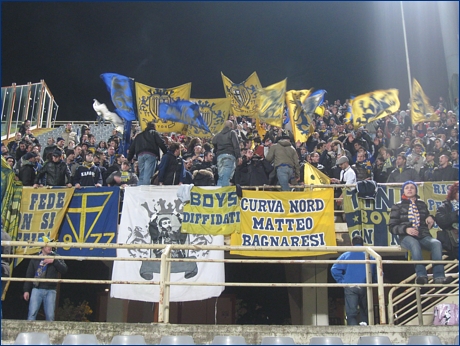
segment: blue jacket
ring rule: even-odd
[[[341,263],[335,263],[331,269],[331,273],[333,277],[337,283],[346,283],[344,284],[353,283],[366,283],[366,265],[363,263],[359,264]],[[365,260],[365,252],[344,252],[337,260]],[[373,282],[377,282],[376,269],[376,264],[371,264]],[[374,259],[372,256],[370,259]]]

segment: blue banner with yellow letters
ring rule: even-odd
[[[398,245],[398,241],[397,237],[389,232],[388,226],[391,208],[393,204],[398,203],[401,199],[401,187],[379,186],[375,199],[362,199],[357,197],[356,191],[344,191],[344,208],[348,230],[351,238],[357,235],[362,235],[365,245],[380,246],[393,246]],[[437,209],[446,198],[447,192],[449,187],[454,182],[426,182],[418,186],[418,194],[423,201],[427,204],[428,210],[432,216],[435,216]],[[432,235],[435,239],[438,228],[436,224],[430,231]]]
[[[76,189],[67,211],[65,219],[62,225],[59,238],[59,242],[98,243],[98,244],[111,243],[116,243],[119,205],[119,187],[106,187],[94,188]],[[72,248],[58,248],[57,253],[61,255],[75,256],[116,257],[116,249],[90,248]]]

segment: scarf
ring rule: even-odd
[[[420,215],[418,209],[416,205],[416,202],[411,199],[409,199],[410,204],[409,207],[408,217],[410,222],[411,222],[413,227],[418,230],[420,226]]]
[[[47,264],[44,263],[44,260],[41,260],[39,265],[34,275],[34,278],[43,278],[46,276]],[[33,283],[34,287],[38,287],[39,286],[39,282],[36,281]]]
[[[92,162],[87,162],[85,161],[81,164],[84,166],[88,168],[89,169],[95,164]]]

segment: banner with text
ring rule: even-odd
[[[231,235],[231,245],[240,246],[274,246],[301,247],[336,246],[334,223],[334,212],[333,189],[315,191],[295,192],[268,192],[243,190],[243,197],[240,202],[241,214],[241,226],[239,234],[235,233]],[[306,251],[302,252],[284,251],[232,251],[231,254],[261,257],[282,257],[315,256],[334,252],[314,252]]]
[[[240,229],[240,208],[235,186],[225,187],[197,187],[193,186],[190,195],[190,203],[187,203],[184,207],[182,226],[182,233],[197,234],[226,235],[231,234]]]
[[[365,244],[375,246],[391,246],[398,245],[397,237],[390,233],[388,229],[388,225],[391,208],[393,204],[398,203],[401,199],[401,187],[379,186],[374,200],[358,198],[356,191],[348,191],[344,192],[344,209],[350,238],[360,234],[363,237]],[[426,202],[429,211],[431,215],[435,216],[437,208],[446,198],[448,187],[454,182],[442,182],[438,183],[428,182],[418,185],[418,194],[422,200]],[[432,236],[436,238],[438,228],[436,224],[431,230]]]
[[[17,241],[38,241],[39,237],[46,236],[51,239],[57,239],[57,235],[63,219],[66,213],[69,204],[74,193],[75,188],[40,188],[36,189],[32,188],[23,188],[20,209],[20,219],[19,223]],[[18,247],[16,249],[16,254],[32,254],[37,253],[39,249],[36,247]]]
[[[224,236],[198,235],[181,233],[183,214],[183,204],[177,196],[179,186],[140,186],[126,188],[121,219],[118,236],[118,243],[138,244],[139,248],[117,249],[117,257],[134,258],[152,258],[156,261],[115,261],[112,273],[112,280],[158,282],[160,278],[160,260],[163,250],[159,249],[150,250],[142,248],[142,244],[180,244],[203,245],[224,245]],[[225,282],[225,269],[223,263],[201,262],[171,262],[170,277],[170,282]],[[160,294],[159,286],[150,284],[144,285],[113,284],[111,290],[111,297],[116,298],[152,302],[158,302]],[[219,296],[225,287],[220,286],[202,286],[172,285],[170,295],[170,301],[178,302],[200,300]],[[209,259],[224,259],[224,251],[210,250],[182,250],[176,249],[171,252],[171,257],[177,259],[190,259],[194,258]]]
[[[95,243],[100,244],[116,243],[116,239],[118,219],[120,187],[90,187],[82,189],[76,189],[68,208],[66,215],[60,231],[59,242]],[[111,257],[116,257],[116,249],[90,248],[68,248],[59,248],[56,252],[60,255],[76,256]]]

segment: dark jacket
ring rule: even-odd
[[[63,274],[67,272],[67,265],[63,260],[59,259],[55,259],[53,263],[47,265],[46,273],[43,279],[58,279],[58,273]],[[36,272],[38,267],[41,260],[39,259],[31,259],[28,266],[25,278],[34,278]],[[58,284],[54,282],[39,282],[37,288],[43,289],[50,289],[55,290]],[[33,287],[33,282],[28,281],[24,283],[23,290],[25,292],[30,292]],[[56,255],[53,251],[50,255]]]
[[[73,180],[75,185],[79,184],[82,186],[90,186],[94,187],[97,184],[103,185],[102,175],[100,171],[99,167],[94,165],[89,168],[81,164],[76,170],[75,175]]]
[[[436,181],[434,182],[441,181],[454,181],[458,180],[459,171],[457,168],[451,167],[453,166],[449,164],[444,168],[438,167],[433,170],[433,174],[431,182],[432,181]]]
[[[406,229],[412,227],[412,223],[409,221],[408,212],[409,212],[410,200],[404,199],[399,202],[393,205],[391,209],[390,215],[389,228],[390,233],[395,235],[399,235],[401,242],[404,237],[411,236],[406,233]],[[420,216],[420,222],[418,239],[421,239],[427,236],[431,236],[430,232],[426,224],[426,220],[428,216],[430,216],[427,206],[424,201],[417,199],[416,203]]]
[[[159,167],[158,182],[167,185],[177,185],[184,180],[185,172],[184,174],[185,169],[182,157],[177,157],[169,150],[162,158]]]
[[[44,166],[40,169],[35,178],[35,184],[39,184],[40,179],[46,175],[46,186],[64,186],[68,183],[71,183],[71,173],[68,167],[65,162],[61,161],[56,163],[53,161],[47,161]]]
[[[23,184],[23,186],[33,186],[35,181],[36,173],[35,168],[35,164],[30,162],[31,161],[25,161],[21,167],[18,176],[19,178]]]
[[[217,157],[222,154],[226,154],[233,155],[236,159],[240,158],[241,154],[237,136],[236,132],[231,129],[225,126],[224,129],[213,137],[212,142],[216,156]]]
[[[437,239],[441,242],[443,247],[447,252],[449,256],[449,259],[458,259],[458,228],[459,216],[458,211],[453,210],[452,202],[445,200],[442,204],[437,210],[435,218],[436,222],[441,230],[437,232]]]
[[[269,174],[275,169],[266,159],[254,157],[249,161],[244,157],[241,165],[237,166],[235,173],[235,183],[244,186],[254,186],[269,185]]]
[[[127,158],[130,162],[132,160],[135,154],[138,155],[143,152],[147,152],[155,155],[159,160],[160,156],[160,148],[164,154],[167,152],[167,148],[163,140],[160,136],[159,133],[151,128],[147,127],[148,128],[137,135],[131,144],[129,148],[129,153]]]
[[[392,171],[388,177],[387,182],[390,183],[403,183],[410,180],[416,182],[420,181],[420,179],[419,175],[416,170],[410,167],[406,166],[405,165],[401,173],[398,167],[397,167]]]
[[[451,229],[453,228],[452,225],[459,222],[459,216],[458,211],[454,211],[453,208],[451,201],[445,200],[442,204],[437,210],[435,218],[437,224],[442,230]]]

